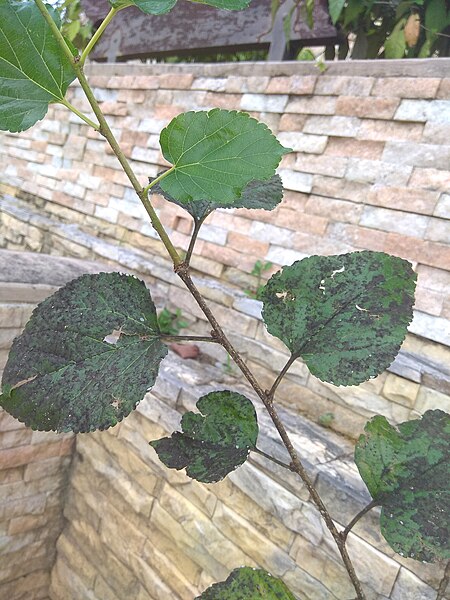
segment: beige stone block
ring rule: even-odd
[[[5,484],[17,482],[22,480],[24,470],[22,466],[17,468],[8,469],[0,471],[0,486]]]
[[[59,457],[54,457],[43,460],[36,463],[31,463],[25,466],[24,473],[24,481],[32,481],[36,479],[44,479],[55,476],[60,473],[66,472],[70,464],[71,458],[70,456],[57,456]]]
[[[407,407],[413,408],[415,404],[417,396],[419,392],[420,385],[391,373],[388,373],[383,389],[383,396],[392,401]]]
[[[0,583],[0,597],[10,600],[24,600],[30,598],[35,598],[34,593],[48,587],[50,583],[50,574],[48,571],[38,570],[25,575],[10,582],[3,585]]]
[[[439,409],[450,413],[450,396],[429,388],[422,386],[419,391],[416,402],[415,407],[416,410],[423,414],[427,410]]]
[[[52,571],[51,579],[50,594],[53,600],[65,600],[68,598],[79,598],[85,600],[97,600],[92,590],[88,588],[79,576],[71,570],[70,566],[63,561],[58,559]]]
[[[65,565],[70,565],[70,570],[76,573],[87,587],[93,588],[97,574],[97,570],[89,556],[89,552],[85,547],[84,551],[78,544],[76,538],[70,537],[63,531],[57,542],[57,561],[63,561]]]
[[[0,432],[9,431],[20,430],[25,428],[25,425],[7,413],[4,409],[0,408]]]
[[[27,497],[19,500],[9,500],[0,504],[0,522],[8,519],[33,514],[31,515],[42,514],[44,511],[46,506],[47,496],[46,494],[39,494],[41,495]]]
[[[11,431],[0,432],[0,448],[14,448],[27,445],[30,443],[32,437],[32,433],[31,429],[19,429]]]
[[[47,525],[51,522],[58,519],[60,511],[51,511],[38,515],[29,515],[21,516],[11,519],[8,530],[8,534],[11,536],[30,531],[31,530],[38,529]]]
[[[94,591],[97,598],[101,598],[101,600],[120,600],[116,595],[109,585],[107,584],[105,580],[101,575],[97,574],[94,587]]]

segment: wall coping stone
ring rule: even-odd
[[[450,58],[429,59],[359,60],[325,62],[326,70],[320,74],[314,63],[298,61],[268,62],[211,63],[166,64],[100,63],[90,63],[86,68],[87,75],[116,76],[156,75],[167,73],[190,73],[200,76],[264,76],[319,75],[320,77],[337,76],[386,77],[450,77]]]

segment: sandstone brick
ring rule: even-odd
[[[416,144],[412,145],[407,143],[399,142],[387,142],[382,159],[387,162],[398,162],[398,157],[402,156],[402,164],[420,167],[432,167],[436,169],[446,169],[450,163],[450,145],[426,144]]]
[[[306,214],[302,213],[297,210],[292,210],[288,208],[281,208],[275,217],[274,221],[276,225],[285,228],[304,231],[322,235],[325,233],[328,223],[328,219],[321,216],[317,216],[310,214]]]
[[[271,94],[273,93],[278,94],[284,94],[307,95],[312,94],[317,78],[316,76],[282,76],[278,77],[272,77],[264,93]]]
[[[408,165],[399,165],[397,160],[395,164],[382,161],[374,161],[354,158],[350,158],[345,176],[347,180],[363,183],[375,183],[393,186],[406,186],[412,173],[413,167]]]
[[[164,74],[159,76],[159,87],[167,89],[190,89],[194,78],[194,74],[183,74],[179,73],[177,74]]]
[[[429,121],[425,124],[423,132],[423,141],[427,143],[440,144],[445,145],[449,143],[450,137],[450,123],[437,123]]]
[[[442,194],[440,197],[438,202],[434,211],[434,216],[439,217],[446,219],[450,219],[450,194]],[[1,307],[0,310],[1,312]]]
[[[296,131],[300,132],[303,128],[306,121],[307,115],[283,114],[281,117],[279,124],[279,131]]]
[[[229,75],[227,79],[226,91],[229,93],[241,94],[242,93],[261,93],[265,91],[269,83],[269,77],[265,76],[252,76],[246,77]]]
[[[391,600],[403,600],[403,598],[408,598],[408,600],[435,600],[436,596],[436,592],[431,587],[427,585],[407,569],[401,567],[399,574],[392,591]]]
[[[445,316],[443,314],[445,295],[439,292],[434,291],[422,286],[422,282],[419,281],[419,285],[415,292],[415,308],[420,311],[437,316]]]
[[[389,373],[384,384],[383,391],[383,395],[387,398],[402,405],[413,408],[420,388],[419,384],[415,383],[403,378],[390,373]]]
[[[416,402],[416,410],[423,414],[426,410],[440,409],[449,413],[450,407],[450,398],[449,396],[435,390],[425,387],[421,387],[418,394]]]
[[[236,110],[243,107],[240,106],[242,97],[240,94],[233,94],[229,93],[225,94],[219,93],[208,92],[204,101],[204,105],[211,108],[215,107],[230,110]],[[259,110],[256,106],[252,106],[247,110]]]
[[[324,150],[327,144],[327,137],[324,135],[311,135],[295,132],[285,132],[278,135],[278,139],[284,146],[292,148],[296,152],[303,152],[317,154],[321,154]]]
[[[441,191],[446,193],[450,188],[450,173],[446,170],[442,170],[431,168],[414,167],[409,184],[410,187],[415,187]]]
[[[347,166],[347,159],[344,157],[334,157],[331,161],[328,156],[321,156],[311,155],[303,153],[299,153],[296,160],[295,169],[302,172],[317,174],[328,175],[334,177],[343,177],[345,174]]]
[[[266,96],[262,94],[254,94],[244,93],[240,102],[240,109],[244,110],[282,113],[284,110],[288,101],[288,95],[274,95]]]
[[[253,256],[264,256],[269,248],[269,242],[260,241],[253,239],[247,237],[239,233],[229,232],[228,237],[228,246],[235,249],[239,251],[245,248],[245,252]]]
[[[305,211],[310,214],[319,215],[328,219],[329,220],[356,224],[359,222],[363,209],[363,205],[356,204],[352,202],[319,196],[320,195],[311,195],[306,205]]]
[[[301,173],[286,169],[280,169],[279,174],[282,180],[284,188],[294,191],[307,193],[311,192],[312,188],[313,178],[311,174],[307,174]]]
[[[404,121],[415,121],[422,122],[431,121],[437,123],[450,123],[450,100],[446,100],[402,100],[398,109],[394,117],[395,120]]]
[[[227,82],[227,78],[219,77],[196,77],[191,84],[190,88],[194,90],[204,90],[218,92],[223,92],[226,90]]]
[[[436,242],[440,242],[444,244],[450,244],[450,225],[448,220],[435,218],[431,218],[429,223],[425,234],[425,238]]]
[[[388,97],[415,98],[434,98],[441,82],[441,78],[402,77],[400,82],[398,78],[391,77],[387,78],[380,78],[376,80],[371,94]]]
[[[387,141],[406,140],[417,141],[421,139],[424,127],[422,123],[410,123],[390,122],[388,127],[382,120],[368,119],[364,119],[357,133],[357,138],[362,140],[381,141]]]
[[[336,110],[336,99],[331,96],[324,96],[320,97],[316,96],[300,98],[295,98],[289,102],[285,108],[285,113],[304,114],[327,115],[333,115]]]
[[[334,222],[329,224],[328,230],[328,234],[345,242],[357,249],[365,249],[375,251],[384,251],[387,233],[381,231],[345,223]]]
[[[395,187],[379,185],[375,185],[370,190],[367,197],[367,203],[376,206],[389,208],[393,208],[407,212],[410,212],[412,206],[414,206],[414,212],[425,215],[432,215],[436,205],[439,194],[438,192],[417,189],[410,187]]]
[[[0,450],[0,468],[11,468],[17,466],[24,465],[32,462],[36,462],[43,459],[60,455],[61,443],[57,442],[58,443],[41,444],[30,446],[23,446],[18,448],[4,449]]]
[[[338,137],[352,137],[356,136],[360,127],[360,121],[357,117],[337,116],[313,116],[308,118],[303,129],[305,133],[328,135]]]
[[[339,96],[343,95],[360,96],[369,96],[375,80],[371,77],[362,77],[358,76],[354,77],[344,76],[330,76],[326,75],[318,78],[314,92],[319,95],[335,95]]]
[[[389,232],[393,232],[420,238],[424,238],[429,222],[429,218],[425,216],[408,213],[400,211],[383,208],[365,206],[360,221],[361,226],[374,228]]]
[[[341,96],[337,99],[336,108],[336,115],[345,115],[363,118],[380,119],[391,119],[394,115],[395,111],[399,104],[399,100],[394,98],[365,97],[361,98],[353,96]]]
[[[362,141],[355,139],[329,137],[325,151],[325,155],[334,156],[351,157],[375,160],[381,158],[384,147],[384,143],[373,141]]]
[[[301,260],[307,256],[306,253],[297,251],[292,249],[279,246],[275,244],[271,244],[269,250],[266,255],[265,259],[277,265],[283,266],[284,265],[289,265],[298,260]]]

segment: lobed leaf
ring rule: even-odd
[[[182,432],[174,432],[171,437],[150,442],[157,452],[160,459],[167,467],[179,470],[185,468],[188,476],[201,482],[208,483],[217,482],[246,461],[250,450],[255,446],[258,433],[258,427],[255,410],[251,401],[241,394],[229,391],[211,392],[200,398],[196,405],[201,414],[188,412],[183,415],[181,423]]]
[[[303,358],[312,374],[322,380],[339,385],[356,385],[381,373],[394,359],[406,334],[407,327],[412,318],[412,307],[414,300],[415,276],[410,264],[405,260],[378,252],[364,251],[334,256],[314,256],[298,261],[272,276],[260,295],[264,303],[263,317],[269,332],[283,341],[289,348],[293,356]]]
[[[174,170],[159,183],[164,192],[180,202],[206,201],[217,203],[231,203],[241,196],[244,188],[253,180],[267,180],[273,176],[283,154],[289,151],[280,144],[266,126],[242,112],[214,109],[209,111],[189,112],[180,114],[161,132],[160,143],[164,157],[174,166]]]
[[[60,48],[50,28],[34,2],[25,2],[13,0],[0,0],[0,129],[15,132],[25,131],[46,115],[49,103],[63,100],[70,83],[75,79],[75,73],[69,61]],[[56,24],[60,27],[60,20],[57,12],[53,8],[47,7]]]
[[[243,567],[234,570],[225,581],[213,585],[196,598],[196,600],[296,600],[293,595],[282,581],[272,576],[264,570],[247,567]]]
[[[192,200],[187,202],[183,202],[176,200],[164,191],[158,183],[152,188],[152,192],[160,194],[167,200],[183,208],[192,216],[195,221],[201,222],[214,210],[218,208],[237,208],[256,209],[273,210],[281,201],[283,197],[283,189],[281,179],[279,175],[273,175],[268,181],[251,181],[244,189],[241,196],[230,202],[213,202],[206,200]]]
[[[95,275],[85,275],[68,283],[36,308],[23,333],[14,341],[3,376],[3,393],[0,397],[0,406],[32,429],[83,432],[112,427],[131,412],[155,381],[160,363],[167,353],[167,347],[160,341],[155,307],[144,283],[132,276],[115,273],[103,273]]]
[[[431,410],[424,413],[423,418],[400,423],[396,429],[383,416],[375,416],[365,427],[366,434],[359,438],[355,451],[355,461],[372,497],[382,506],[380,521],[382,534],[393,549],[403,556],[424,561],[432,561],[440,559],[450,559],[450,532],[449,523],[450,501],[450,415],[440,410]]]

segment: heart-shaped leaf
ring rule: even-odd
[[[187,476],[205,483],[217,482],[246,461],[250,450],[255,447],[258,433],[258,427],[255,410],[251,401],[241,394],[225,390],[208,394],[200,398],[196,405],[202,414],[190,412],[184,413],[181,423],[182,433],[176,432],[170,437],[150,442],[157,452],[160,459],[167,467],[179,470],[186,467]]]
[[[415,275],[409,263],[402,259],[378,252],[365,251],[333,256],[313,256],[294,263],[272,277],[263,290],[260,296],[264,303],[263,317],[269,332],[283,341],[289,348],[293,356],[303,358],[312,374],[324,381],[340,385],[356,385],[381,373],[393,361],[406,334],[407,327],[412,318],[412,306],[414,301]]]
[[[198,600],[296,600],[293,595],[282,581],[274,577],[265,571],[260,569],[255,569],[248,567],[242,567],[234,570],[224,582],[214,584],[195,599]]]
[[[60,48],[50,28],[34,2],[24,2],[12,0],[0,0],[0,129],[15,132],[25,131],[46,115],[49,103],[63,100],[70,83],[75,79],[75,73],[69,61]],[[54,21],[60,26],[59,16],[55,10],[48,7]]]
[[[450,559],[450,415],[440,410],[430,410],[425,413],[422,418],[401,423],[396,429],[383,416],[375,416],[365,427],[366,434],[359,438],[355,451],[355,462],[374,500],[382,506],[380,522],[382,534],[393,549],[400,555],[424,561],[433,561],[437,559]]]
[[[118,9],[124,8],[130,6],[135,6],[145,13],[152,15],[159,15],[167,13],[174,7],[178,0],[109,0],[110,5]],[[228,10],[241,10],[245,8],[250,4],[250,0],[189,0],[195,3],[209,5],[216,8]]]
[[[3,376],[3,394],[0,398],[0,405],[12,415],[33,429],[84,432],[111,427],[130,413],[155,381],[160,363],[167,353],[167,347],[160,341],[155,307],[144,283],[132,276],[115,273],[103,273],[95,275],[85,275],[69,283],[39,305],[35,310],[23,333],[14,341]]]
[[[239,198],[247,184],[254,180],[267,180],[273,176],[283,154],[289,151],[280,144],[266,126],[242,112],[214,109],[209,111],[189,112],[180,114],[161,132],[160,143],[165,158],[175,167],[160,183],[161,189],[179,202],[203,201],[207,200],[216,203],[230,203]]]
[[[117,9],[125,8],[131,6],[135,6],[146,14],[155,15],[161,15],[169,12],[174,7],[178,0],[108,0],[111,6]]]
[[[276,174],[266,181],[251,181],[244,189],[240,197],[228,203],[213,202],[206,200],[202,200],[183,202],[176,200],[162,189],[160,185],[156,184],[152,189],[153,192],[161,195],[167,200],[185,209],[193,218],[197,222],[201,222],[214,210],[218,208],[239,208],[272,210],[280,203],[283,197],[283,191],[282,182],[280,176]]]

